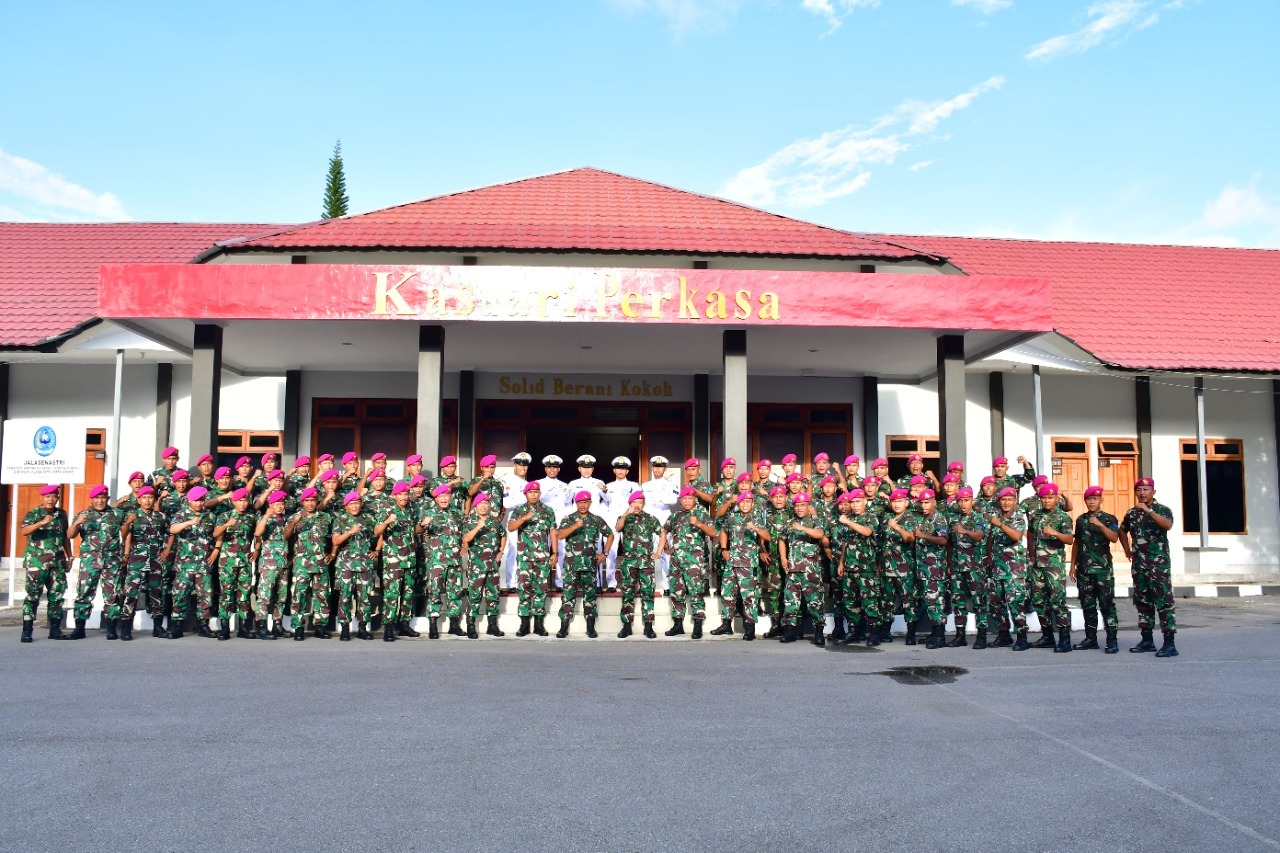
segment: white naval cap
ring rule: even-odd
[[[630,459],[624,456],[617,456],[612,461],[611,465],[615,468],[630,468],[632,464]]]
[[[561,457],[553,454],[549,454],[542,459],[542,464],[545,466],[560,466],[563,461]]]
[[[530,464],[533,458],[526,452],[522,451],[512,456],[512,462],[523,464]]]
[[[656,455],[650,458],[651,465],[658,466],[668,466],[668,461],[666,457],[660,455]]]
[[[576,461],[579,466],[588,467],[593,467],[596,463],[595,457],[589,454],[584,454],[579,456]]]

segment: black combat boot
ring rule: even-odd
[[[415,638],[420,637],[420,633],[413,629],[409,620],[404,620],[398,623],[397,630],[398,636],[402,637]]]
[[[429,623],[428,638],[432,640],[439,639],[439,616],[431,616],[429,619]]]
[[[501,631],[498,626],[498,616],[490,616],[488,619],[487,635],[499,637],[505,636],[505,632]]]
[[[1014,643],[1009,629],[1005,628],[1001,628],[998,633],[995,640],[989,647],[998,648],[1011,647]]]
[[[1175,632],[1166,630],[1162,632],[1164,641],[1160,650],[1155,653],[1155,657],[1160,658],[1175,657],[1179,654],[1174,642]]]
[[[287,632],[283,627],[282,620],[273,620],[272,634],[277,639],[285,636]]]
[[[1128,649],[1132,653],[1139,653],[1152,652],[1156,651],[1153,641],[1151,629],[1143,629],[1141,632],[1141,640],[1137,645]]]
[[[1097,631],[1096,627],[1090,626],[1085,627],[1085,638],[1071,646],[1075,650],[1095,650],[1099,648],[1097,637]]]
[[[305,623],[300,621],[297,627],[294,628],[293,633],[293,639],[296,641],[303,641],[305,638]]]
[[[925,645],[926,649],[936,649],[944,647],[946,643],[944,631],[945,629],[943,625],[940,624],[932,626],[929,637]]]
[[[824,635],[824,627],[822,624],[818,624],[815,628],[815,633],[812,642],[816,647],[825,647],[826,643]]]
[[[362,640],[371,639],[370,635],[366,627],[366,625],[362,620],[357,623],[357,630],[356,637]]]
[[[449,623],[448,634],[454,636],[466,636],[461,626],[461,616],[451,616],[449,619]]]
[[[1118,653],[1117,633],[1115,629],[1106,629],[1106,639],[1104,653],[1109,654],[1113,654]]]
[[[594,639],[598,637],[598,634],[595,627],[596,617],[592,616],[586,616],[586,631],[588,638]]]
[[[865,618],[861,618],[852,626],[852,630],[842,644],[848,644],[866,641],[868,634],[868,624]]]
[[[260,640],[273,640],[277,639],[273,632],[272,632],[267,629],[265,620],[258,622],[256,633],[256,638]]]
[[[844,618],[837,615],[834,619],[833,629],[830,635],[830,640],[834,643],[840,643],[848,634]],[[825,645],[816,643],[815,638],[815,645]],[[821,629],[817,632],[821,635]]]
[[[120,641],[130,641],[133,639],[131,634],[132,628],[132,618],[118,620],[118,632]]]
[[[913,646],[917,644],[917,640],[916,636],[917,630],[917,621],[913,620],[907,624],[906,637],[904,641],[905,645]]]
[[[49,632],[49,639],[54,640],[61,640],[63,636],[61,629],[61,617],[55,617],[51,615],[48,620]]]
[[[549,636],[549,632],[545,629],[544,616],[535,616],[534,618],[533,633],[538,636],[545,637]]]
[[[696,640],[702,639],[703,635],[703,630],[704,618],[700,617],[695,617],[693,621],[693,627],[690,636],[691,639]]]
[[[224,619],[220,618],[220,626],[218,632],[218,640],[223,641],[231,639],[230,630],[230,622],[229,618]]]
[[[967,647],[967,631],[963,628],[957,627],[955,631],[955,635],[953,639],[945,644],[946,646],[952,648]]]
[[[555,636],[560,639],[567,638],[570,622],[571,624],[571,619],[567,617],[561,619],[561,625]]]
[[[329,639],[332,637],[332,633],[328,628],[326,622],[315,622],[313,625],[313,636],[319,639]]]
[[[1042,637],[1030,646],[1033,648],[1042,649],[1055,649],[1057,644],[1053,636],[1053,631],[1051,627],[1042,627]]]
[[[743,640],[748,641],[753,641],[755,638],[755,625],[754,621],[748,621],[744,620],[743,629]]]
[[[643,633],[646,638],[651,639],[656,638],[656,633],[654,630],[652,621],[645,621],[644,626]]]
[[[238,620],[237,638],[252,639],[256,636],[252,633],[251,618],[241,616]]]
[[[664,632],[664,636],[670,637],[682,635],[685,633],[684,628],[683,619],[674,620],[672,627]]]
[[[887,621],[880,626],[880,633],[879,640],[883,643],[893,643],[894,641],[892,630],[893,619],[892,615]]]
[[[394,624],[388,621],[384,623],[383,630],[383,638],[384,642],[394,642],[396,639],[396,633]]]
[[[720,626],[710,632],[714,636],[733,635],[732,619],[724,619]]]
[[[162,617],[157,618],[153,617],[153,625],[152,634],[153,638],[164,638],[168,636],[163,626],[164,618]]]
[[[1072,651],[1070,632],[1069,628],[1059,629],[1059,639],[1054,651],[1056,653],[1068,653]]]
[[[169,639],[181,639],[184,635],[184,629],[183,620],[171,617],[170,622],[170,626],[168,632]]]
[[[476,623],[474,616],[468,616],[466,620],[466,636],[470,639],[478,639],[479,635],[477,630]]]
[[[202,618],[200,621],[200,626],[198,630],[198,636],[206,638],[212,638],[214,635],[209,623],[209,619]]]
[[[75,629],[69,634],[63,635],[62,639],[72,640],[85,639],[85,626],[86,620],[82,619],[75,619]]]
[[[524,616],[520,618],[520,624],[516,634],[517,637],[522,637],[527,636],[530,632],[530,617]]]
[[[797,633],[793,625],[781,625],[781,634],[779,642],[783,644],[788,644],[796,641],[797,637]]]
[[[29,643],[33,642],[33,630],[34,624],[32,620],[24,620],[22,626],[21,643]]]
[[[631,636],[633,632],[632,627],[632,620],[625,620],[621,630],[617,636],[618,638],[623,639]]]
[[[106,627],[106,640],[116,640],[118,637],[118,619],[105,619]]]
[[[871,648],[878,647],[881,643],[881,633],[879,625],[872,623],[868,623],[865,643],[867,647]]]
[[[763,639],[779,639],[782,633],[781,617],[771,616],[771,626],[768,631],[761,635]]]
[[[345,642],[351,641],[350,626],[349,622],[342,622],[340,628],[339,640]]]
[[[972,648],[975,650],[981,650],[986,649],[988,645],[987,638],[987,633],[986,629],[978,629],[976,635],[974,643]]]
[[[1030,649],[1031,645],[1027,640],[1027,632],[1024,630],[1018,632],[1018,634],[1016,642],[1012,643],[1010,647],[1012,651],[1022,651]]]
[[[366,623],[362,622],[360,624],[362,633],[358,635],[361,640],[371,640],[375,639],[373,633],[373,625],[372,620]]]

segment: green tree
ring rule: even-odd
[[[347,195],[340,139],[335,145],[329,164],[323,200],[322,219],[328,219],[347,215],[349,201]]]

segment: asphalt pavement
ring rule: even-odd
[[[1120,653],[907,648],[900,640],[879,650],[731,640],[616,640],[607,623],[602,638],[361,641],[158,640],[138,631],[133,643],[109,642],[96,630],[85,641],[18,643],[18,627],[0,627],[0,769],[5,786],[0,813],[0,850],[269,848],[276,851],[338,849],[819,851],[856,850],[1262,850],[1280,847],[1280,714],[1280,597],[1178,601],[1180,657],[1168,661],[1126,652],[1137,639],[1134,610],[1122,601]]]

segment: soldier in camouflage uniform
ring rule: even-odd
[[[62,639],[61,624],[63,617],[70,549],[67,533],[69,525],[66,512],[59,507],[60,487],[52,483],[40,489],[41,505],[27,512],[22,519],[20,533],[28,538],[23,557],[26,579],[21,642],[26,643],[32,642],[33,628],[41,593],[47,594],[49,639]]]
[[[1119,539],[1119,522],[1114,516],[1101,510],[1103,488],[1091,485],[1084,493],[1086,511],[1076,518],[1070,566],[1070,580],[1077,583],[1085,626],[1085,639],[1072,646],[1077,650],[1095,650],[1099,648],[1097,640],[1097,626],[1099,615],[1103,620],[1106,633],[1105,654],[1118,653],[1117,630],[1118,624],[1114,598],[1114,577],[1111,545]]]
[[[447,613],[450,623],[448,634],[456,636],[465,635],[460,626],[463,585],[461,570],[461,550],[462,540],[461,519],[451,508],[453,487],[446,483],[437,486],[432,493],[433,504],[427,506],[418,522],[417,529],[426,550],[426,566],[429,627],[428,639],[439,639],[439,620],[442,609]]]
[[[1027,522],[1025,514],[1017,507],[1017,491],[1012,487],[1005,487],[997,493],[999,509],[987,519],[992,528],[989,543],[992,562],[993,582],[990,603],[994,616],[1001,620],[1002,625],[1007,623],[1011,613],[1018,640],[1014,641],[1003,627],[993,647],[1011,647],[1015,652],[1029,649],[1025,611],[1027,601],[1026,582],[1026,546]]]
[[[377,539],[372,518],[363,512],[360,492],[352,490],[343,497],[344,514],[335,519],[331,538],[336,552],[335,565],[338,578],[338,617],[341,641],[350,641],[350,623],[354,615],[358,621],[358,639],[373,640],[369,629],[373,616],[372,594],[376,570],[374,554]]]
[[[784,609],[784,588],[780,545],[795,516],[788,498],[786,486],[776,485],[770,489],[765,506],[765,524],[770,536],[769,542],[761,557],[760,599],[762,611],[771,618],[770,630],[761,636],[767,639],[781,638]]]
[[[948,586],[948,545],[950,540],[948,518],[938,510],[935,490],[925,488],[921,491],[919,502],[919,516],[913,531],[915,540],[918,581],[922,595],[922,604],[931,623],[931,633],[925,648],[934,649],[945,647],[945,602],[944,593]]]
[[[256,520],[250,510],[248,489],[240,487],[229,494],[231,511],[216,516],[215,536],[219,562],[219,602],[220,640],[230,640],[230,620],[233,615],[238,616],[237,637],[252,638],[250,630],[253,617],[250,602],[253,583],[252,556],[252,543]]]
[[[645,511],[645,497],[643,491],[637,490],[630,493],[628,509],[616,520],[615,529],[621,536],[617,551],[618,588],[622,594],[621,616],[623,625],[619,638],[631,636],[635,597],[640,597],[644,637],[657,638],[654,629],[655,564],[660,552],[657,546],[657,539],[660,535],[661,525],[656,517]],[[749,476],[743,485],[749,493],[751,488]]]
[[[284,487],[294,501],[299,501],[301,492],[306,488],[312,485],[312,477],[310,473],[310,458],[306,456],[299,456],[296,460],[293,469],[286,475]],[[295,506],[292,516],[298,510]]]
[[[534,620],[533,634],[547,636],[544,623],[546,607],[546,589],[557,555],[554,510],[540,502],[541,487],[534,481],[525,485],[523,492],[527,502],[525,508],[513,509],[507,529],[517,535],[516,567],[519,586],[518,613],[521,621],[517,636],[527,636],[530,632],[530,617]]]
[[[837,522],[843,530],[837,555],[837,575],[844,584],[846,614],[852,619],[859,613],[865,627],[864,633],[868,648],[880,645],[884,624],[893,620],[882,611],[883,594],[877,551],[877,541],[882,518],[869,509],[865,491],[856,487],[847,497],[848,511],[840,513]],[[841,643],[846,645],[857,640],[855,633],[850,631]]]
[[[557,638],[566,638],[574,613],[576,599],[581,595],[588,637],[596,638],[597,599],[599,571],[613,543],[614,537],[604,520],[590,511],[593,501],[590,491],[581,490],[575,496],[575,511],[561,520],[556,533],[557,540],[564,544],[563,594]]]
[[[733,633],[732,622],[737,610],[737,596],[742,596],[743,639],[750,641],[755,639],[756,591],[761,545],[769,543],[769,536],[762,513],[756,511],[753,492],[747,491],[737,495],[737,509],[727,515],[719,535],[721,554],[727,565],[725,585],[721,589],[721,602],[722,624],[710,633],[714,635],[729,635]]]
[[[720,477],[712,491],[712,513],[718,533],[723,531],[727,517],[735,510],[737,493],[736,461],[732,458],[726,458],[721,462]],[[729,568],[721,550],[714,550],[712,556],[710,579],[711,585],[723,595]]]
[[[189,601],[193,595],[196,600],[200,623],[199,636],[212,637],[210,622],[214,615],[213,604],[212,566],[217,560],[214,544],[215,519],[212,512],[204,509],[204,501],[207,491],[204,486],[196,486],[187,491],[184,506],[168,516],[174,552],[174,580],[172,588],[169,635],[171,639],[181,638]]]
[[[1152,630],[1157,612],[1160,620],[1164,642],[1156,657],[1173,657],[1179,655],[1175,643],[1176,621],[1171,581],[1168,533],[1173,523],[1173,513],[1167,506],[1155,501],[1155,488],[1153,479],[1144,477],[1136,482],[1134,488],[1136,503],[1125,515],[1120,525],[1122,547],[1132,563],[1134,605],[1138,612],[1141,641],[1129,651],[1138,653],[1153,651]]]
[[[690,485],[682,488],[678,495],[678,504],[663,526],[661,545],[670,557],[669,591],[672,601],[673,627],[664,633],[667,637],[684,634],[683,620],[687,610],[693,621],[691,639],[701,639],[705,613],[703,586],[707,563],[708,542],[717,535],[715,529],[695,487]]]
[[[135,471],[130,474],[126,481],[129,487],[130,491],[115,502],[114,507],[121,510],[126,517],[138,508],[138,493],[146,484],[146,479],[142,471]]]
[[[992,474],[994,478],[997,493],[1006,488],[1013,488],[1015,492],[1015,497],[1023,486],[1032,482],[1037,475],[1034,468],[1025,456],[1018,456],[1016,461],[1023,467],[1023,473],[1016,475],[1008,474],[1008,458],[1001,456],[994,459],[992,465]]]
[[[914,517],[906,489],[894,489],[889,496],[889,511],[884,515],[880,533],[881,558],[884,580],[883,617],[890,622],[900,604],[907,628],[908,636],[914,643],[915,624],[918,620],[916,580],[914,570]]]
[[[417,518],[411,506],[410,485],[404,481],[399,481],[391,489],[393,505],[384,514],[370,516],[376,521],[375,534],[380,537],[378,548],[382,558],[383,638],[385,642],[394,642],[398,636],[415,637],[419,634],[410,627],[409,621],[412,617],[414,568],[417,558],[418,541],[416,535]]]
[[[122,514],[108,504],[108,491],[106,485],[95,485],[89,492],[90,507],[80,512],[72,521],[67,533],[69,539],[80,538],[79,575],[74,608],[75,630],[63,638],[74,640],[85,638],[85,627],[99,583],[102,583],[104,602],[114,600],[121,577],[123,562]],[[103,624],[108,624],[104,605]]]
[[[163,449],[161,453],[161,466],[153,471],[148,480],[147,484],[152,486],[162,504],[166,494],[174,490],[173,478],[178,470],[179,451],[176,447],[170,446]]]
[[[329,600],[331,591],[330,566],[332,559],[333,514],[319,510],[319,491],[313,487],[307,487],[298,494],[302,509],[291,518],[285,529],[286,537],[293,541],[293,570],[292,607],[294,621],[293,630],[295,642],[303,640],[308,617],[310,617],[314,636],[324,640],[331,636],[327,627],[330,616]]]
[[[224,466],[217,469],[213,474],[211,481],[203,481],[207,491],[205,499],[205,508],[211,511],[216,520],[220,523],[232,509],[231,495],[234,490],[232,486],[233,476],[230,469]]]
[[[495,476],[497,457],[491,454],[480,459],[480,473],[469,482],[466,488],[473,505],[479,492],[483,491],[488,496],[488,508],[490,515],[499,518],[503,516],[504,510],[503,499],[505,490],[503,482]]]
[[[795,642],[803,617],[802,609],[807,610],[814,627],[814,644],[820,647],[825,646],[822,578],[820,561],[823,549],[829,542],[822,520],[812,512],[809,495],[802,492],[792,500],[796,518],[790,525],[780,546],[780,554],[785,575],[783,643]]]
[[[439,474],[427,481],[426,492],[433,493],[440,485],[448,485],[450,489],[450,497],[449,508],[457,515],[461,516],[465,510],[469,493],[469,485],[457,473],[457,461],[455,456],[449,455],[440,459]]]
[[[964,486],[957,491],[956,508],[948,517],[950,544],[950,578],[951,600],[955,625],[955,638],[946,645],[950,647],[967,647],[967,618],[969,613],[974,613],[976,636],[973,648],[979,650],[987,648],[988,617],[990,608],[988,594],[987,541],[989,526],[975,503],[972,487]]]
[[[265,512],[255,526],[255,536],[259,544],[257,560],[257,638],[261,640],[274,640],[283,635],[283,607],[288,595],[288,570],[289,566],[288,541],[285,535],[287,494],[281,489],[268,493]],[[274,618],[274,624],[270,631],[267,627],[268,613]]]
[[[482,610],[487,616],[486,635],[500,637],[506,636],[499,628],[499,589],[502,557],[506,547],[506,530],[500,519],[490,512],[490,498],[487,492],[479,491],[471,501],[472,507],[463,519],[463,553],[468,559],[468,594],[470,611],[477,619]]]
[[[168,636],[164,629],[163,592],[158,589],[157,579],[160,575],[159,558],[169,535],[169,525],[163,513],[157,508],[154,489],[146,485],[137,492],[138,508],[127,516],[122,527],[124,537],[125,579],[108,615],[117,621],[117,629],[120,641],[132,640],[131,632],[135,603],[139,592],[146,586],[150,597],[154,624],[153,636],[164,638]]]
[[[1040,620],[1046,639],[1037,642],[1034,646],[1054,648],[1055,653],[1071,652],[1070,631],[1071,618],[1066,603],[1067,568],[1065,558],[1065,546],[1074,543],[1074,530],[1072,518],[1058,506],[1058,487],[1051,482],[1039,486],[1040,509],[1029,520],[1028,532],[1031,537],[1028,547],[1034,546],[1036,553],[1035,568],[1038,578],[1039,596],[1033,591],[1032,604]],[[1058,639],[1054,645],[1051,625],[1057,627]]]

